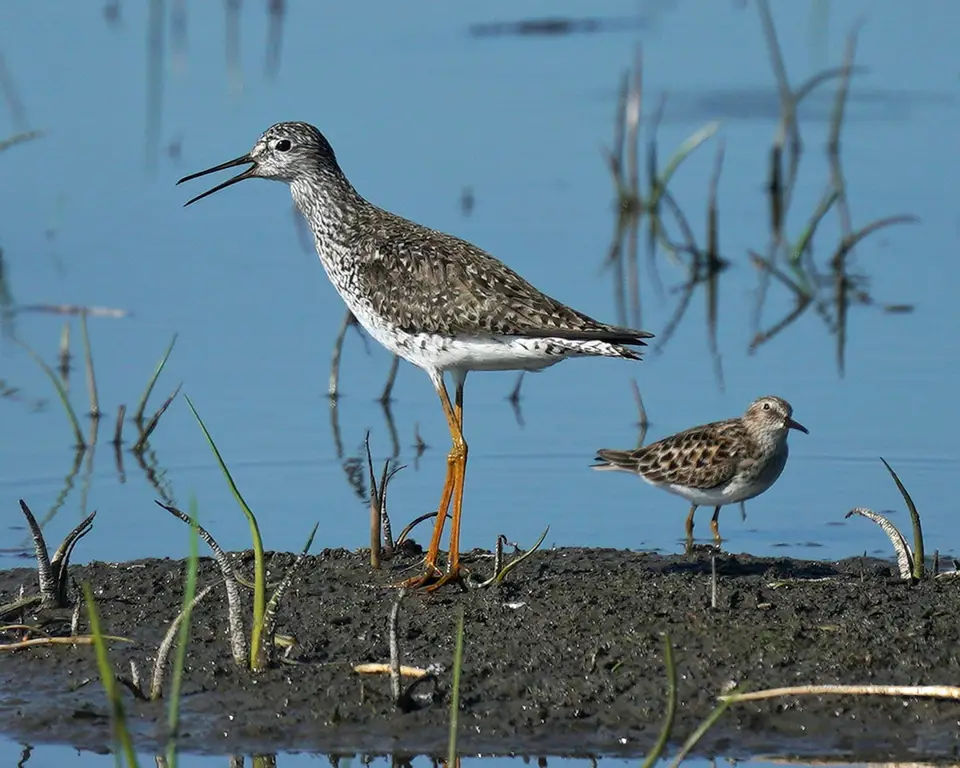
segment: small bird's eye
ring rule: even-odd
[[[770,408],[770,404],[768,403],[764,403],[763,405],[763,409],[765,410],[769,410]]]
[[[275,149],[281,152],[285,152],[291,149],[292,144],[290,140],[286,139],[281,139],[275,144]]]

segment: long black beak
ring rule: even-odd
[[[220,171],[229,168],[247,164],[251,164],[249,168],[239,174],[184,203],[185,207],[214,193],[248,178],[253,177],[256,164],[248,153],[235,159],[205,170],[183,177],[178,181],[177,185],[190,180]]]
[[[800,431],[806,434],[810,434],[809,433],[808,429],[801,424],[797,422],[791,418],[786,418],[786,424],[789,429],[795,429]]]

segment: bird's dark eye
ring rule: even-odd
[[[275,146],[276,150],[281,152],[285,152],[291,149],[292,144],[290,140],[286,139],[282,139],[277,142]]]
[[[763,405],[763,409],[766,410],[770,410],[770,404],[768,403],[764,403]]]

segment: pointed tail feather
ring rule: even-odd
[[[602,463],[591,465],[591,468],[602,471],[617,470],[632,471],[636,471],[637,465],[637,460],[631,451],[608,449],[598,449],[595,461]]]

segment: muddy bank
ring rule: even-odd
[[[858,557],[833,564],[724,554],[718,557],[718,608],[710,607],[710,559],[705,556],[665,556],[624,551],[563,549],[534,554],[498,589],[409,594],[403,604],[398,633],[405,665],[442,665],[433,700],[414,712],[398,713],[389,701],[389,678],[354,675],[353,664],[389,660],[388,617],[396,592],[385,588],[415,557],[373,573],[364,554],[330,549],[310,559],[281,609],[279,631],[297,637],[296,666],[279,666],[256,677],[234,668],[226,636],[225,599],[221,585],[195,611],[184,686],[184,748],[208,752],[296,750],[438,753],[445,751],[456,615],[461,606],[465,613],[465,655],[461,697],[461,744],[464,751],[545,754],[638,754],[650,748],[660,727],[666,697],[661,631],[672,634],[679,676],[679,704],[673,742],[680,743],[714,707],[716,694],[733,681],[745,689],[811,683],[950,684],[960,679],[960,580],[942,579],[913,586],[899,581],[890,563]],[[960,702],[809,697],[735,706],[703,740],[698,752],[732,757],[759,754],[845,755],[878,759],[956,756],[960,744]],[[0,729],[31,741],[62,741],[94,749],[110,744],[110,725],[91,647],[57,646],[0,654]],[[161,637],[180,607],[183,561],[148,560],[76,567],[73,575],[94,585],[106,633],[130,637],[135,643],[112,645],[114,666],[125,671],[134,658],[147,675]],[[143,703],[126,695],[126,707],[137,742],[147,747],[163,739],[165,703]],[[36,590],[33,571],[0,571],[0,604],[13,600],[21,584]],[[200,588],[219,579],[214,562],[201,562]],[[466,561],[476,572],[489,572],[491,561],[476,551]],[[69,622],[53,621],[46,629],[66,635]],[[276,556],[274,574],[293,560],[289,555]]]

